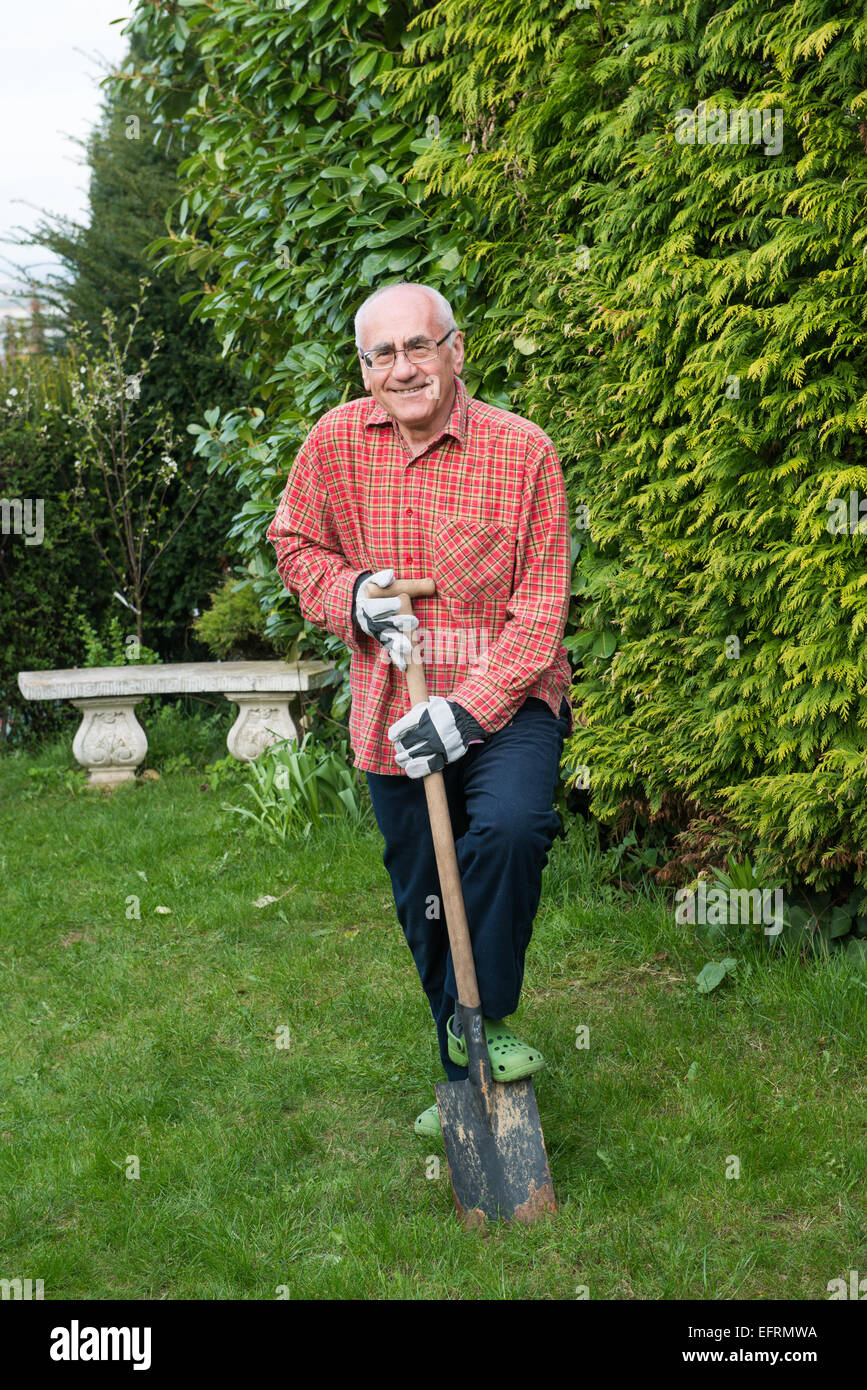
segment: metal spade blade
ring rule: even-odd
[[[486,1050],[481,1010],[458,1005],[462,1010],[469,1057],[469,1079],[438,1084],[435,1088],[454,1198],[461,1219],[467,1226],[482,1225],[487,1221],[506,1220],[530,1224],[557,1208],[533,1085],[530,1079],[504,1084],[492,1082]]]

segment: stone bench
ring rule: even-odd
[[[298,728],[289,707],[291,697],[301,724],[298,696],[328,684],[335,666],[324,661],[251,661],[202,662],[84,668],[18,673],[18,686],[24,698],[31,700],[70,700],[84,715],[72,746],[76,760],[89,771],[89,785],[112,785],[133,779],[147,752],[147,736],[135,716],[135,706],[149,695],[220,693],[239,706],[238,716],[227,737],[229,753],[241,761],[253,761],[274,741],[284,738],[299,740]]]

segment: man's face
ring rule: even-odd
[[[464,356],[462,333],[456,331],[438,346],[438,356],[417,364],[411,363],[404,352],[399,353],[389,369],[369,368],[361,361],[363,381],[376,400],[400,425],[404,424],[416,432],[435,426],[451,408],[455,377],[461,374]],[[361,348],[367,352],[380,348],[409,348],[420,339],[440,340],[445,333],[434,302],[423,292],[398,286],[378,298],[369,308],[364,323]]]

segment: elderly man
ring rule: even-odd
[[[571,674],[562,640],[570,592],[570,534],[563,477],[554,447],[543,431],[524,418],[469,397],[461,378],[465,344],[446,299],[430,286],[403,283],[378,290],[362,303],[354,323],[363,383],[370,394],[327,411],[308,435],[292,467],[277,513],[268,531],[283,583],[297,594],[304,618],[340,636],[352,650],[350,734],[355,763],[366,775],[399,917],[435,1021],[442,1063],[450,1081],[467,1075],[452,966],[422,780],[430,772],[443,769],[494,1077],[505,1082],[528,1076],[545,1064],[538,1050],[517,1037],[502,1020],[517,1009],[544,865],[560,821],[552,805],[563,741],[573,725],[568,696]],[[414,600],[414,618],[397,613],[397,600],[370,597],[366,580],[385,588],[394,578],[434,577],[436,596]],[[430,698],[407,712],[405,673],[415,624]],[[435,1104],[416,1118],[417,1134],[440,1132]]]

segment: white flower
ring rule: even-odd
[[[9,395],[13,397],[17,396],[18,392],[17,388],[10,388]]]

